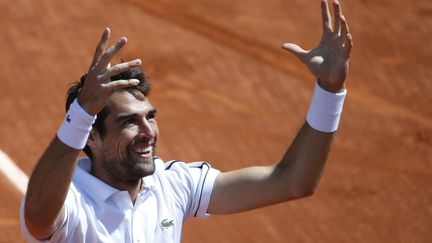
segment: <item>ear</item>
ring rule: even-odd
[[[99,135],[99,134],[96,129],[93,128],[90,133],[87,141],[87,145],[91,148],[97,146]]]

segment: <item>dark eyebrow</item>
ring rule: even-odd
[[[137,114],[133,113],[122,113],[124,114],[119,114],[116,119],[116,122],[121,123],[122,121],[136,117]]]
[[[134,118],[139,114],[133,113],[123,113],[119,114],[115,120],[116,120],[116,122],[120,123],[125,120]],[[149,114],[153,114],[153,115],[157,113],[156,108],[151,108],[147,113],[146,117]]]

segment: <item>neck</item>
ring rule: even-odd
[[[136,199],[143,186],[143,180],[142,178],[138,180],[138,184],[137,182],[134,186],[132,186],[128,189],[127,190],[129,193],[131,199],[134,205],[136,200]]]
[[[134,204],[139,193],[143,186],[143,180],[142,178],[135,181],[122,182],[116,181],[118,182],[114,182],[113,180],[108,181],[106,180],[103,181],[106,183],[115,188],[116,188],[121,191],[128,191],[130,198],[133,203]]]
[[[101,171],[99,170],[98,170],[93,167],[90,172],[90,174],[91,174],[104,182],[109,185],[121,191],[128,191],[128,192],[133,203],[135,203],[138,194],[141,190],[143,186],[143,179],[141,178],[136,180],[130,181],[121,181],[116,179],[109,176],[105,173],[97,173]]]

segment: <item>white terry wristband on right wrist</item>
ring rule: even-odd
[[[319,131],[331,133],[337,130],[342,110],[345,97],[346,97],[347,91],[346,89],[338,93],[333,93],[325,90],[319,86],[318,81],[315,86],[314,93],[306,118],[306,120],[311,127]]]
[[[92,116],[88,114],[78,103],[76,98],[71,105],[60,128],[58,129],[57,133],[57,137],[64,143],[72,148],[80,150],[84,148],[87,142],[88,137],[91,130],[92,130],[92,126],[96,119],[96,116]]]

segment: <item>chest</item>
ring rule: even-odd
[[[136,243],[180,242],[183,214],[176,207],[172,200],[150,189],[144,189],[138,196],[134,205],[133,205],[127,192],[119,192],[112,195],[103,205],[82,207],[84,219],[80,219],[79,231],[86,232],[86,242],[138,242]]]

